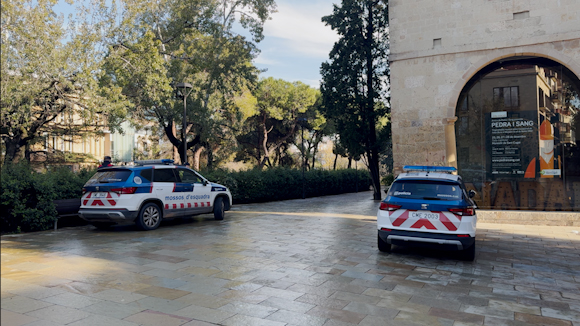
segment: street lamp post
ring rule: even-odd
[[[176,86],[178,96],[183,96],[183,110],[182,131],[183,153],[183,160],[182,164],[185,164],[187,161],[187,153],[186,130],[186,100],[188,96],[192,90],[192,85],[189,83],[178,83]]]

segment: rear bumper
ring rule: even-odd
[[[382,240],[389,244],[406,246],[425,247],[437,247],[448,250],[463,250],[468,248],[475,243],[475,237],[459,237],[455,234],[430,233],[426,232],[420,232],[397,230],[378,230],[378,233]]]
[[[78,213],[80,217],[88,222],[106,222],[120,224],[129,224],[134,222],[138,215],[138,211],[121,210],[103,209],[79,209]]]

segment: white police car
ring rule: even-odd
[[[378,238],[378,249],[383,252],[390,252],[392,245],[429,246],[435,245],[447,250],[463,250],[463,259],[472,261],[475,256],[475,238],[477,218],[475,210],[476,206],[471,198],[475,195],[474,191],[467,192],[462,182],[461,177],[455,174],[457,170],[452,167],[420,166],[405,166],[402,173],[396,178],[388,190],[387,197],[381,202],[377,216]]]
[[[196,172],[183,166],[174,165],[172,160],[149,160],[147,161],[135,161],[136,166],[114,166],[99,169],[84,186],[79,215],[85,220],[98,227],[104,227],[115,224],[125,224],[136,223],[138,227],[144,230],[152,230],[157,228],[164,218],[186,217],[199,214],[213,213],[216,220],[223,220],[225,211],[229,210],[232,204],[232,197],[230,191],[223,185],[212,183]]]

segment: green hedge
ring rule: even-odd
[[[95,170],[83,170],[76,174],[66,167],[52,169],[46,173],[35,172],[25,161],[15,164],[5,164],[1,171],[2,181],[0,185],[0,225],[2,233],[36,231],[50,228],[58,216],[53,200],[61,199],[80,198],[82,194],[82,188],[86,181],[94,174]]]
[[[2,181],[0,185],[0,224],[2,233],[23,232],[45,230],[51,227],[57,218],[57,213],[53,200],[79,198],[82,194],[82,187],[91,176],[95,173],[96,169],[86,170],[76,173],[65,167],[53,169],[46,173],[37,173],[25,162],[16,164],[5,164],[2,168]],[[212,181],[225,185],[231,190],[234,204],[273,201],[302,198],[303,185],[302,180],[302,171],[295,169],[276,168],[264,170],[253,170],[234,172],[223,170],[202,173],[205,177]],[[306,171],[304,176],[305,192],[306,197],[311,197],[329,195],[368,190],[371,184],[369,172],[351,169],[334,171],[318,170]]]
[[[204,176],[210,180],[227,186],[232,193],[234,204],[273,201],[302,198],[303,187],[301,170],[281,168],[275,168],[264,170],[252,170],[236,172],[230,172],[223,170],[217,170],[210,172],[203,172]],[[325,170],[318,170],[306,171],[304,175],[305,197],[312,197],[368,190],[371,184],[369,172],[351,169],[333,171]]]

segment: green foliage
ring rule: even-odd
[[[321,91],[323,98],[323,110],[327,117],[332,117],[340,138],[340,143],[347,151],[350,157],[366,156],[373,181],[374,199],[380,199],[380,190],[379,169],[380,153],[384,152],[390,138],[390,126],[388,116],[390,97],[388,83],[389,76],[388,57],[389,40],[388,35],[388,0],[342,0],[341,5],[334,5],[333,14],[321,19],[341,36],[329,54],[330,62],[324,62],[321,67],[322,82]]]
[[[157,121],[171,143],[182,155],[184,147],[190,149],[202,146],[215,157],[212,152],[225,148],[232,148],[231,144],[235,142],[234,131],[242,119],[250,114],[252,99],[245,96],[256,82],[259,71],[251,62],[259,54],[255,44],[263,38],[262,27],[264,23],[277,8],[273,0],[210,0],[188,2],[173,0],[121,0],[122,10],[119,21],[108,37],[112,45],[109,49],[101,84],[131,101],[134,109],[129,113],[134,122]],[[178,96],[174,91],[175,85],[182,82],[190,84],[192,88]],[[236,21],[251,34],[252,41],[237,33],[233,27]],[[182,136],[183,103],[187,101],[185,110],[186,138],[175,136],[174,129]],[[209,158],[208,165],[214,163]],[[221,157],[228,156],[225,152]]]
[[[46,175],[38,174],[32,171],[29,165],[25,163],[19,164],[5,164],[2,169],[2,179],[0,199],[1,224],[2,232],[15,232],[20,227],[22,231],[40,230],[47,229],[49,226],[57,217],[56,209],[52,201],[56,193],[48,181]]]
[[[65,21],[64,15],[55,15],[54,8],[59,2],[55,0],[2,1],[1,56],[0,91],[1,125],[0,131],[5,145],[6,161],[16,161],[24,157],[24,149],[35,142],[44,131],[53,134],[69,134],[82,130],[86,132],[102,126],[103,119],[99,120],[98,116],[109,115],[109,128],[114,128],[112,116],[124,113],[124,103],[117,101],[118,97],[103,94],[97,84],[95,75],[100,66],[102,34],[109,24],[108,19],[114,19],[114,15],[106,12],[104,0],[91,1],[89,11],[81,2]],[[75,117],[77,121],[61,125],[59,128],[50,125],[57,115],[64,114]]]
[[[302,171],[297,169],[277,168],[262,170],[255,169],[246,171],[234,172],[223,170],[217,170],[203,173],[207,178],[228,187],[232,193],[234,204],[274,201],[302,198],[303,185],[302,180]],[[306,197],[322,196],[368,190],[371,183],[370,175],[365,171],[350,169],[344,170],[316,170],[306,171],[304,176]]]
[[[327,120],[318,112],[316,104],[320,96],[319,91],[300,82],[290,82],[270,77],[260,81],[254,92],[256,100],[256,109],[253,115],[247,119],[242,132],[238,135],[237,140],[240,146],[237,159],[246,160],[253,159],[260,168],[265,166],[272,167],[280,165],[281,161],[287,161],[286,149],[295,141],[296,134],[299,129],[299,119],[308,117],[308,123],[301,123],[302,127],[314,130],[320,130]]]
[[[393,174],[388,174],[381,179],[381,184],[388,187],[393,183],[395,178]]]
[[[0,224],[2,233],[25,231],[23,232],[44,230],[50,228],[58,217],[54,201],[60,199],[80,198],[83,186],[88,179],[94,174],[95,170],[83,170],[78,173],[74,173],[66,167],[56,168],[46,173],[40,173],[33,171],[27,162],[7,163],[2,168],[2,182],[0,186]]]
[[[68,167],[56,167],[49,172],[50,177],[50,181],[58,191],[55,195],[55,200],[62,199],[80,198],[82,195],[82,189],[84,185],[90,178],[90,177],[96,173],[96,169],[83,169],[78,172],[72,172]]]

